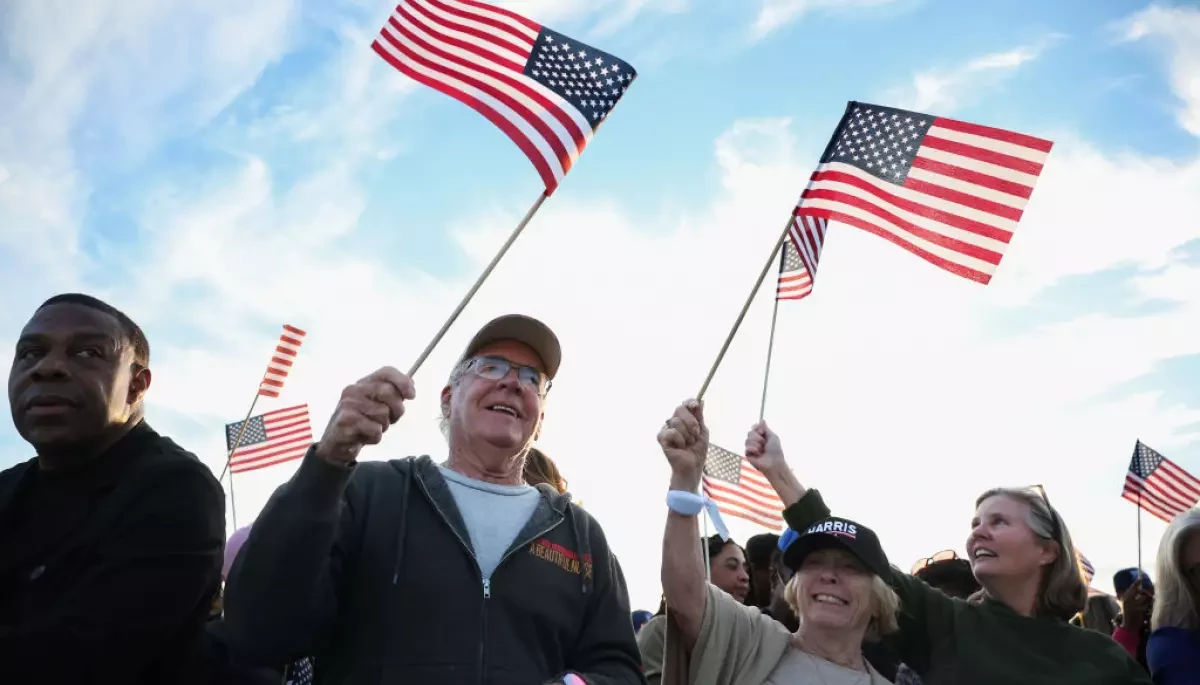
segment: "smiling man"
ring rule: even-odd
[[[224,525],[223,491],[210,471],[195,457],[150,428],[143,420],[143,400],[150,386],[149,345],[140,328],[120,311],[88,295],[68,294],[51,298],[35,312],[18,339],[7,390],[16,431],[38,452],[36,458],[0,473],[0,683],[192,683],[201,678],[204,621],[219,581]]]
[[[355,462],[364,445],[378,443],[415,394],[412,380],[390,367],[381,369],[345,389],[322,439],[310,449],[295,476],[275,493],[255,524],[231,572],[226,597],[226,620],[238,649],[252,662],[267,665],[313,655],[319,680],[347,685],[437,685],[558,683],[600,685],[643,683],[623,576],[597,521],[549,485],[529,486],[522,477],[525,458],[541,428],[546,399],[562,355],[554,332],[535,319],[511,314],[490,322],[474,336],[441,392],[441,411],[449,452],[441,465],[426,456],[386,462]]]

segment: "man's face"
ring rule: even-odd
[[[496,448],[519,450],[531,442],[539,428],[542,417],[543,396],[536,384],[529,384],[528,374],[521,374],[517,367],[529,367],[544,375],[544,363],[533,350],[525,344],[514,341],[499,341],[484,346],[474,355],[474,359],[491,358],[507,361],[512,367],[504,376],[497,379],[484,378],[472,368],[462,375],[456,385],[443,389],[443,400],[449,402],[451,436],[460,436],[470,442],[480,441]]]
[[[19,434],[39,451],[67,450],[89,446],[103,440],[108,430],[128,421],[136,401],[149,385],[149,371],[141,369],[134,373],[132,346],[127,343],[116,320],[105,313],[78,304],[58,303],[39,310],[25,326],[17,343],[8,385],[10,405],[15,426]]]

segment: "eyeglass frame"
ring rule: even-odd
[[[504,357],[496,355],[476,355],[465,361],[462,368],[464,372],[469,372],[487,380],[499,381],[515,370],[517,374],[518,383],[528,386],[521,376],[522,371],[527,370],[536,374],[538,380],[536,385],[529,387],[542,397],[546,397],[554,382],[541,370],[532,366],[518,364]],[[505,368],[496,378],[490,378],[479,372],[477,365],[485,361]]]

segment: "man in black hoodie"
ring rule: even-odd
[[[226,595],[226,623],[240,652],[258,664],[284,663],[305,655],[315,656],[317,681],[342,685],[530,685],[538,683],[643,684],[624,578],[597,521],[549,486],[528,486],[522,478],[525,455],[540,431],[545,398],[562,358],[557,338],[543,323],[525,316],[509,315],[490,322],[474,336],[441,393],[443,424],[449,444],[448,459],[441,465],[426,457],[380,462],[355,462],[362,446],[378,443],[415,393],[411,379],[388,366],[346,388],[322,439],[309,450],[295,476],[277,490],[258,519],[231,572]]]
[[[50,685],[126,684],[149,685],[197,683],[205,679],[204,627],[220,578],[224,523],[223,491],[209,469],[191,454],[150,428],[143,419],[143,401],[151,382],[146,335],[124,313],[95,298],[77,293],[52,297],[33,314],[17,341],[7,389],[16,431],[37,451],[37,457],[0,473],[0,683]]]

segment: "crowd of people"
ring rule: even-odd
[[[657,438],[671,470],[661,572],[663,599],[656,612],[631,611],[624,576],[599,523],[572,500],[555,462],[534,446],[563,353],[557,337],[544,323],[519,314],[495,318],[474,335],[439,392],[446,456],[359,462],[359,454],[401,418],[416,391],[412,379],[387,366],[346,387],[326,430],[253,523],[226,538],[223,488],[201,460],[146,424],[144,406],[151,384],[149,341],[130,317],[95,297],[71,293],[49,299],[35,311],[17,339],[8,397],[16,430],[37,456],[0,473],[0,683],[74,684],[423,684],[708,685],[1049,684],[1200,683],[1200,509],[1185,512],[1170,525],[1161,542],[1154,576],[1132,567],[1114,577],[1114,596],[1088,591],[1066,523],[1041,491],[994,488],[977,497],[963,559],[950,549],[920,560],[906,574],[890,562],[876,533],[862,522],[831,513],[820,493],[802,486],[773,430],[761,422],[748,433],[744,455],[767,479],[785,506],[786,532],[755,536],[744,547],[718,536],[701,539],[697,519],[706,502],[697,494],[709,442],[701,404],[687,400],[665,423]]]

